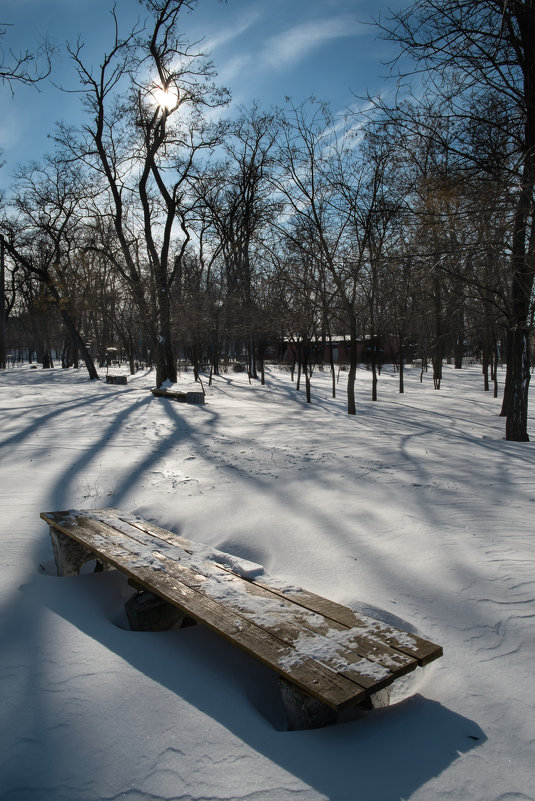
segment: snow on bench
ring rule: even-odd
[[[385,706],[389,699],[389,686],[398,678],[442,656],[442,648],[438,645],[373,619],[301,588],[287,585],[266,574],[262,566],[189,540],[137,517],[114,509],[43,512],[40,517],[49,524],[58,575],[76,575],[85,562],[96,559],[125,573],[133,585],[144,592],[133,598],[129,616],[131,623],[142,619],[147,599],[155,599],[162,628],[191,620],[206,625],[278,673],[290,728],[310,728],[335,722],[341,712],[357,706]],[[154,626],[154,604],[148,604],[152,614],[150,626]]]

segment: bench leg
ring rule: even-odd
[[[125,604],[125,608],[131,631],[165,631],[175,627],[180,627],[195,622],[183,613],[180,609],[148,591],[142,591],[134,594]]]
[[[369,702],[366,706],[369,709],[375,709],[384,708],[390,705],[390,687],[387,687],[380,690],[375,693],[370,695]]]
[[[95,559],[94,553],[66,535],[50,526],[50,534],[58,576],[66,576],[77,575],[84,563]]]
[[[302,690],[285,679],[281,677],[279,683],[282,698],[286,713],[289,730],[300,730],[318,728],[334,724],[337,720],[338,714],[335,710]]]

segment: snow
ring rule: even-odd
[[[219,551],[216,549],[211,549],[208,555],[209,559],[227,567],[235,574],[244,578],[252,580],[257,579],[265,573],[264,567],[249,560],[244,559]]]
[[[344,373],[333,401],[327,372],[312,376],[313,404],[308,406],[284,370],[270,370],[265,388],[234,372],[220,376],[206,391],[206,405],[186,405],[151,395],[155,373],[138,373],[124,386],[88,381],[83,370],[35,370],[23,365],[0,373],[0,505],[1,509],[0,670],[2,724],[0,736],[0,801],[213,801],[357,801],[435,801],[533,801],[535,619],[534,444],[505,442],[499,400],[484,392],[480,367],[446,368],[441,390],[434,391],[430,374],[419,381],[420,370],[408,370],[405,395],[397,394],[397,376],[385,369],[379,381],[379,403],[371,403],[371,373],[358,371],[356,418],[345,414]],[[336,726],[301,732],[285,732],[275,674],[201,626],[160,633],[129,632],[122,607],[132,591],[116,571],[61,578],[55,577],[51,542],[40,511],[118,507],[241,561],[244,570],[264,569],[290,591],[300,586],[444,645],[444,657],[396,682],[392,705]],[[192,384],[188,375],[177,386]]]

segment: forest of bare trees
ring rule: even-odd
[[[265,359],[292,358],[305,382],[308,400],[313,372],[321,363],[334,370],[332,343],[343,341],[348,358],[347,413],[356,414],[355,377],[365,341],[376,400],[382,341],[393,343],[401,393],[404,365],[410,358],[430,367],[436,389],[440,390],[445,359],[460,368],[467,353],[481,359],[484,387],[497,393],[497,364],[501,358],[507,366],[502,408],[508,440],[526,441],[533,317],[535,148],[535,4],[530,0],[431,0],[377,22],[378,34],[399,44],[399,58],[391,66],[396,103],[362,97],[362,111],[335,117],[327,104],[310,99],[263,111],[257,104],[230,115],[226,90],[219,88],[211,62],[182,38],[181,15],[196,4],[191,0],[147,0],[148,19],[121,38],[114,14],[98,69],[87,63],[81,42],[69,46],[86,112],[82,125],[58,125],[53,153],[20,170],[0,206],[3,319],[0,360],[5,367],[7,351],[49,365],[53,354],[60,353],[63,368],[85,362],[90,379],[96,379],[111,347],[119,349],[134,371],[139,363],[155,365],[157,385],[176,380],[180,361],[216,376],[224,364],[242,362],[252,379],[262,380]],[[22,61],[4,78],[16,85],[28,62]]]

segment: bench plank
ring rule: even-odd
[[[345,629],[358,628],[359,654],[370,657],[374,648],[380,650],[386,644],[390,647],[384,648],[385,656],[402,654],[416,660],[418,666],[423,666],[443,655],[443,648],[414,634],[406,633],[309,591],[280,583],[270,577],[267,585],[261,576],[255,579],[255,585],[320,615]],[[103,510],[112,523],[115,518],[127,522],[173,546],[179,546],[191,554],[200,547],[177,534],[161,528],[154,524],[110,509]],[[399,666],[412,664],[401,658]],[[411,671],[417,664],[413,664],[405,672]]]
[[[289,587],[265,575],[259,565],[259,574],[243,572],[239,559],[191,541],[137,517],[110,509],[93,511],[41,513],[41,517],[54,529],[90,549],[98,558],[115,566],[137,583],[178,607],[187,615],[208,626],[275,670],[286,679],[337,711],[361,703],[402,675],[441,655],[442,648],[421,638],[402,632],[300,588]]]
[[[230,573],[215,562],[210,561],[190,563],[189,555],[180,548],[174,548],[172,558],[154,549],[154,542],[142,539],[140,531],[135,531],[134,537],[126,536],[118,543],[115,529],[110,529],[107,524],[93,519],[77,518],[74,522],[75,528],[84,528],[83,542],[101,556],[120,567],[129,569],[131,575],[139,576],[139,564],[128,564],[128,556],[138,559],[140,555],[137,545],[149,548],[149,554],[143,554],[143,562],[158,560],[165,575],[166,588],[162,586],[162,578],[159,573],[156,580],[153,575],[150,588],[163,595],[172,602],[177,603],[176,595],[169,594],[168,577],[176,580],[198,594],[189,597],[189,605],[185,609],[183,596],[178,599],[182,608],[191,616],[199,619],[204,610],[195,607],[204,604],[205,595],[222,605],[219,611],[219,625],[228,608],[295,649],[285,659],[295,660],[307,655],[307,650],[314,649],[316,659],[331,670],[351,678],[362,689],[378,689],[395,678],[389,670],[351,652],[344,644],[325,638],[303,625],[305,616],[302,609],[259,588],[256,593],[251,584]],[[262,598],[262,618],[258,619],[259,607],[253,603],[253,597]],[[277,663],[271,665],[283,673],[281,659],[277,650]],[[318,631],[329,629],[318,615]],[[180,552],[187,558],[187,565],[180,564]],[[266,614],[271,599],[271,610]],[[70,530],[75,536],[75,529]]]
[[[158,558],[153,558],[154,564],[147,565],[140,562],[140,553],[135,544],[144,544],[133,538],[130,546],[128,535],[118,541],[114,530],[94,519],[82,517],[70,518],[68,513],[42,513],[41,517],[51,525],[90,549],[101,559],[110,563],[165,600],[178,606],[190,616],[213,629],[302,689],[313,694],[333,709],[341,710],[364,701],[368,696],[366,690],[348,678],[340,675],[305,655],[296,656],[295,649],[289,644],[220,603],[204,595],[184,582],[184,575],[180,572],[178,563],[168,560],[169,564],[163,566]],[[194,586],[195,578],[192,573],[189,581]]]
[[[186,403],[186,391],[173,391],[165,389],[156,388],[152,388],[151,391],[154,396],[167,398],[181,402]]]
[[[316,635],[325,636],[338,643],[340,649],[354,651],[361,660],[368,660],[388,669],[394,675],[390,676],[384,674],[387,684],[396,677],[409,672],[417,666],[412,653],[408,654],[384,644],[369,631],[372,624],[381,625],[376,620],[355,617],[354,625],[343,623],[328,615],[321,608],[321,602],[328,600],[302,590],[292,594],[286,589],[279,591],[259,580],[254,583],[244,584],[242,579],[232,578],[232,571],[223,564],[222,568],[228,571],[228,581],[234,581],[234,590],[242,595],[241,611],[254,616],[255,610],[243,603],[243,593],[273,601],[274,596],[278,596],[277,614],[281,620],[290,615],[300,630],[308,630]],[[127,523],[158,538],[163,542],[185,551],[189,554],[197,553],[202,556],[206,552],[205,548],[164,529],[132,517],[118,516],[111,510],[104,510],[111,525],[117,520]],[[372,673],[376,683],[380,672],[361,662],[361,666]],[[367,687],[371,686],[369,677],[363,675],[361,683]],[[316,600],[315,609],[312,604],[300,603],[307,598]],[[358,623],[360,630],[356,632],[353,627]],[[394,630],[385,627],[393,637]],[[354,658],[350,657],[351,664],[355,662]],[[300,615],[299,608],[305,609]],[[227,601],[231,603],[232,599],[228,597]],[[294,639],[300,633],[294,633]],[[211,550],[217,557],[217,552]],[[342,611],[346,607],[339,607]]]
[[[271,591],[291,600],[309,610],[323,615],[329,619],[350,628],[354,627],[364,629],[359,637],[369,640],[371,645],[377,642],[387,643],[393,649],[414,658],[419,666],[424,666],[443,655],[443,650],[441,646],[424,639],[415,634],[404,632],[330,600],[300,588],[285,587],[284,585],[277,586],[269,584]],[[264,586],[259,578],[258,585]]]

